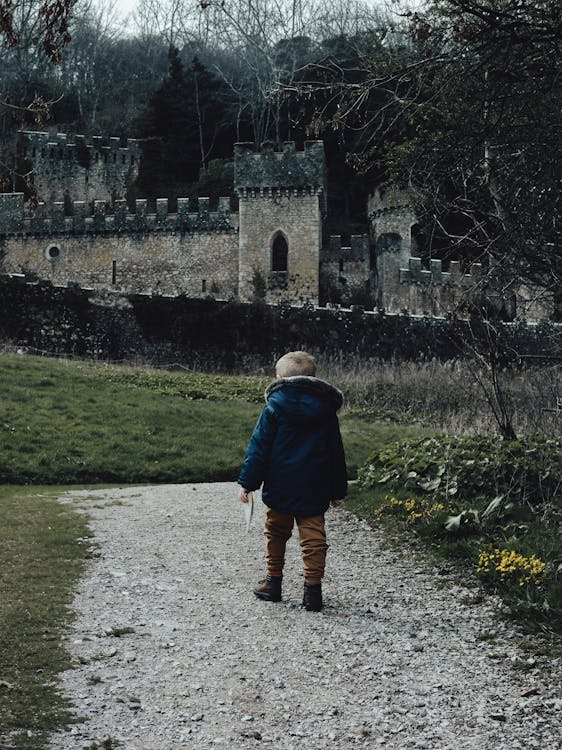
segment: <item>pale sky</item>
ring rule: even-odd
[[[119,15],[123,17],[126,16],[133,11],[137,4],[137,0],[115,0],[115,6],[119,13]]]
[[[139,0],[112,0],[93,0],[93,2],[113,5],[119,17],[123,18],[129,15],[137,6]],[[367,0],[368,4],[376,6],[379,5],[383,6],[386,5],[396,11],[405,6],[412,8],[419,8],[424,4],[425,0]],[[195,4],[197,0],[192,0]]]
[[[115,4],[120,14],[120,15],[124,16],[131,12],[135,8],[137,4],[137,0],[115,0]],[[416,7],[423,4],[423,0],[410,0],[409,5],[413,7]],[[371,0],[371,3],[376,5],[380,4],[380,0]]]

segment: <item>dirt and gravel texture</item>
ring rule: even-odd
[[[114,747],[130,750],[187,750],[222,746],[232,749],[266,746],[281,750],[368,748],[447,750],[562,749],[561,660],[541,661],[518,649],[519,635],[499,620],[495,600],[470,604],[475,594],[410,553],[389,548],[381,533],[342,509],[328,512],[329,564],[324,586],[326,607],[320,614],[301,609],[303,583],[298,544],[294,537],[289,543],[282,603],[256,601],[251,591],[263,571],[263,505],[258,501],[252,529],[247,535],[235,485],[223,483],[72,492],[61,499],[90,515],[94,556],[74,601],[77,617],[68,636],[68,645],[77,667],[63,675],[62,687],[84,721],[53,737],[51,750]]]

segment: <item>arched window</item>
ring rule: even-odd
[[[286,238],[282,233],[278,233],[273,240],[271,259],[271,268],[272,272],[277,272],[286,273],[288,269],[288,244]]]
[[[420,225],[416,223],[411,226],[410,231],[410,255],[413,257],[421,257],[421,251],[423,248],[423,237],[421,231]]]

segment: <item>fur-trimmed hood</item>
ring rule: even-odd
[[[310,376],[292,376],[294,377],[281,378],[271,383],[265,391],[265,400],[270,406],[281,411],[291,420],[300,422],[305,421],[322,421],[328,417],[333,415],[343,406],[343,394],[337,388],[318,378]]]

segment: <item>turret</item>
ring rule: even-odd
[[[416,216],[411,206],[408,194],[403,191],[390,191],[383,193],[377,190],[369,199],[368,210],[372,238],[375,245],[377,265],[378,306],[390,312],[399,312],[402,306],[400,283],[400,268],[408,268],[412,249],[411,229],[416,222]]]

